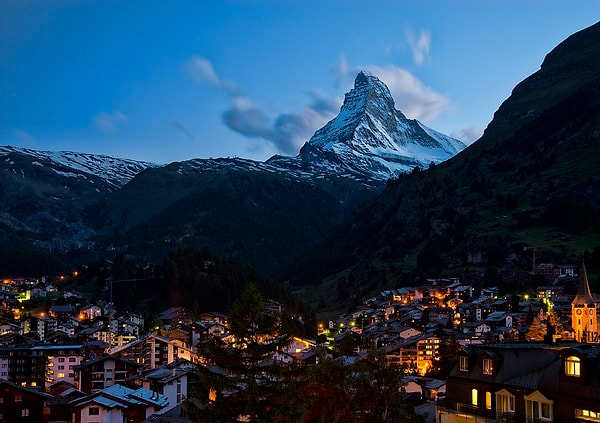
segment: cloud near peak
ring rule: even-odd
[[[449,100],[445,97],[424,84],[412,74],[404,68],[393,66],[380,67],[374,66],[367,66],[366,70],[376,76],[387,85],[395,101],[396,109],[400,110],[409,118],[416,119],[425,123],[432,121],[435,117],[449,108]]]
[[[224,124],[232,130],[248,138],[264,140],[282,154],[291,155],[297,154],[299,149],[318,128],[322,126],[335,115],[342,103],[338,100],[329,98],[316,91],[309,92],[312,101],[305,109],[284,113],[272,118],[249,98],[242,95],[240,90],[235,83],[221,80],[208,59],[198,56],[192,56],[183,67],[195,81],[209,84],[218,90],[226,93],[230,101],[229,107],[222,114]]]

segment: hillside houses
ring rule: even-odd
[[[412,377],[422,377],[408,382],[424,400],[446,402],[438,414],[448,421],[455,421],[451,411],[458,405],[466,413],[494,419],[513,409],[517,415],[546,416],[546,410],[533,411],[534,402],[553,405],[552,417],[563,413],[554,397],[559,392],[542,386],[526,392],[513,389],[511,384],[533,377],[528,373],[512,376],[510,380],[489,380],[488,367],[499,369],[511,358],[510,345],[522,345],[525,340],[546,341],[548,346],[540,355],[551,354],[553,366],[570,366],[588,371],[594,368],[595,347],[578,346],[578,342],[595,343],[599,299],[591,295],[584,270],[577,295],[566,295],[564,286],[540,286],[531,297],[514,295],[505,296],[495,287],[478,290],[455,279],[431,279],[423,286],[387,290],[364,301],[355,310],[319,325],[316,339],[292,337],[287,345],[277,349],[265,361],[299,369],[318,365],[324,359],[341,357],[346,365],[364,360],[375,350],[385,354],[386,363],[399,365]],[[49,307],[47,312],[26,313],[24,309],[11,310],[0,322],[0,379],[8,396],[18,396],[21,389],[43,394],[32,397],[32,404],[43,398],[50,411],[40,421],[72,419],[83,422],[96,422],[100,418],[127,419],[136,422],[167,413],[181,417],[184,398],[192,394],[191,386],[198,380],[197,367],[207,364],[198,353],[210,340],[233,341],[228,316],[217,312],[192,313],[181,306],[166,310],[151,325],[139,315],[118,309],[111,303],[83,303]],[[468,373],[454,369],[444,394],[445,383],[430,377],[439,367],[449,344],[460,348],[458,361],[471,367]],[[572,412],[583,416],[594,412],[589,402],[582,401]],[[278,316],[283,306],[274,300],[266,304],[268,312]],[[575,381],[559,375],[557,384]],[[34,413],[15,406],[10,412]],[[13,291],[6,301],[17,301]],[[473,389],[477,389],[477,405],[474,399]]]

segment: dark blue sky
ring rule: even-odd
[[[0,2],[0,143],[46,150],[74,150],[164,163],[198,157],[239,156],[263,160],[276,153],[294,155],[311,134],[335,115],[358,70],[367,69],[389,85],[398,109],[436,129],[471,143],[482,131],[496,110],[518,82],[537,70],[547,52],[569,35],[594,23],[600,15],[600,2],[593,0],[573,3],[553,0],[525,1],[371,1],[367,0],[311,1],[128,1],[4,0]]]

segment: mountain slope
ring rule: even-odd
[[[95,238],[99,247],[111,245],[149,260],[159,260],[168,252],[185,246],[208,247],[218,254],[244,262],[264,272],[270,272],[279,267],[288,257],[309,247],[340,221],[342,210],[341,200],[312,184],[281,172],[271,171],[239,159],[195,160],[173,164],[141,173],[122,189],[108,197],[100,204],[92,206],[100,234]]]
[[[431,277],[461,273],[468,269],[475,271],[475,281],[481,282],[485,273],[488,283],[503,283],[506,288],[527,284],[533,246],[537,249],[538,260],[578,263],[582,251],[600,250],[600,182],[597,165],[600,155],[600,74],[600,23],[570,37],[548,54],[539,71],[519,84],[499,109],[481,139],[453,158],[428,170],[401,176],[390,182],[382,194],[355,214],[351,221],[338,229],[318,248],[290,265],[280,276],[316,302],[320,296],[348,301],[348,292],[367,293],[372,290],[401,284],[407,273]],[[503,268],[523,269],[523,272],[502,273]],[[329,252],[336,252],[333,260],[325,260]],[[310,262],[310,272],[304,271]]]

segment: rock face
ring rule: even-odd
[[[416,166],[428,166],[431,162],[438,163],[452,157],[467,146],[460,141],[430,129],[417,120],[407,119],[402,112],[396,110],[394,101],[387,86],[375,76],[360,71],[355,80],[354,88],[347,93],[339,114],[322,128],[317,131],[301,150],[298,159],[339,172],[347,172],[370,176],[376,179],[387,179],[405,171],[409,171]]]

